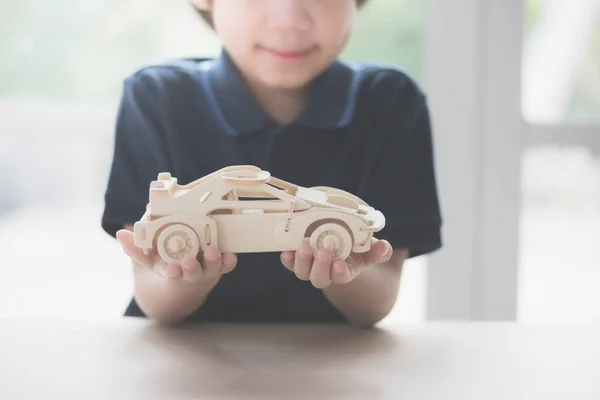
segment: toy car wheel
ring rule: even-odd
[[[189,226],[181,224],[174,224],[166,227],[160,234],[157,241],[157,247],[159,255],[165,262],[175,264],[180,264],[183,258],[195,258],[198,254],[200,250],[200,242],[196,233]]]
[[[343,260],[347,259],[351,252],[353,245],[351,236],[347,229],[341,225],[334,223],[324,223],[316,228],[310,237],[309,241],[310,245],[315,251],[323,248],[331,250],[334,254],[334,258]]]

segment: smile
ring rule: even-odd
[[[302,59],[306,57],[314,51],[314,48],[312,48],[301,50],[282,50],[271,48],[266,47],[262,47],[263,51],[264,50],[272,56],[278,59],[286,61],[296,61]]]

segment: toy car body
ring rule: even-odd
[[[198,253],[211,245],[223,252],[239,253],[296,250],[306,236],[314,250],[325,248],[332,250],[336,259],[346,259],[351,252],[359,253],[369,251],[373,234],[384,227],[385,219],[382,213],[369,206],[361,199],[342,190],[326,187],[307,188],[292,184],[271,176],[269,172],[254,166],[241,165],[223,168],[186,185],[180,185],[170,173],[160,173],[157,179],[150,184],[149,199],[144,215],[134,226],[135,244],[147,254],[155,247],[163,260],[170,263],[179,264],[184,257],[196,257]]]

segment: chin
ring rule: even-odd
[[[313,75],[308,73],[284,73],[280,74],[268,74],[261,77],[264,84],[269,87],[277,89],[288,90],[295,90],[304,88],[305,86],[309,84],[313,77]]]

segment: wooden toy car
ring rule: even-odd
[[[336,259],[346,259],[351,252],[361,253],[369,250],[373,233],[382,229],[385,224],[384,215],[350,193],[335,188],[323,187],[306,188],[286,182],[257,167],[241,165],[223,168],[186,185],[180,185],[169,172],[158,173],[158,179],[150,183],[149,200],[144,215],[134,226],[135,244],[148,254],[154,247],[165,262],[179,264],[184,257],[196,257],[200,251],[209,246],[214,246],[222,252],[240,253],[296,250],[306,236],[313,250],[324,248],[332,250]]]

